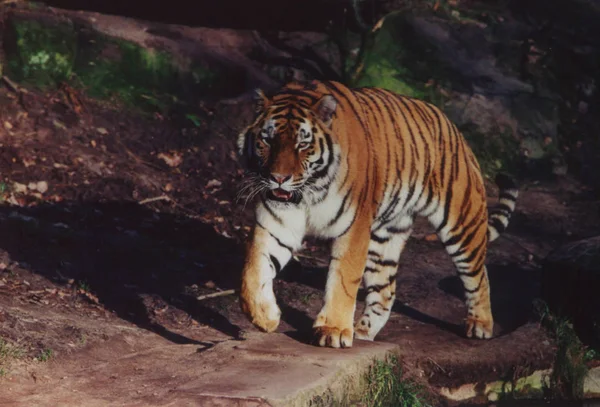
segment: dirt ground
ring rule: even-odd
[[[91,362],[159,346],[178,345],[206,349],[256,332],[240,312],[236,295],[197,301],[197,296],[238,287],[245,240],[252,222],[252,205],[235,200],[243,173],[234,153],[235,132],[250,119],[250,107],[242,103],[204,107],[202,123],[197,127],[187,121],[175,122],[159,116],[143,115],[85,98],[66,89],[51,94],[17,93],[3,87],[0,91],[0,173],[3,179],[0,219],[0,337],[21,351],[19,356],[3,367],[2,387],[15,396],[39,382],[54,383],[66,373],[85,369]],[[403,344],[406,365],[435,385],[454,385],[488,377],[493,379],[550,365],[554,347],[536,321],[531,304],[537,294],[541,260],[557,244],[597,234],[600,220],[598,195],[573,179],[562,177],[551,182],[523,185],[516,213],[506,235],[491,245],[488,260],[498,337],[488,342],[463,339],[461,325],[465,312],[459,284],[441,244],[425,238],[430,231],[424,223],[418,227],[401,260],[397,303],[390,321],[377,340]],[[321,306],[327,260],[327,243],[309,242],[295,261],[286,268],[274,286],[284,314],[279,332],[306,332]],[[175,384],[153,382],[150,373],[147,380],[160,391]],[[131,400],[132,388],[118,387],[125,393],[120,400]],[[491,202],[496,190],[490,185]]]

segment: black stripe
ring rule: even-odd
[[[512,209],[507,205],[502,203],[498,203],[495,207],[492,208],[492,212],[496,213],[497,212],[503,212],[508,216],[512,213]]]
[[[499,200],[505,199],[508,200],[515,202],[516,201],[516,197],[511,193],[506,191],[502,191],[499,195]]]
[[[465,291],[471,294],[473,294],[479,291],[481,287],[483,279],[485,275],[485,273],[481,273],[481,277],[477,287],[473,290],[470,290],[465,287],[464,286]]]
[[[378,253],[374,251],[370,250],[368,252],[368,256],[373,256],[379,258],[381,258],[381,255]]]
[[[393,283],[389,282],[384,284],[379,285],[375,285],[367,287],[367,293],[375,292],[379,292],[384,289],[388,287]]]
[[[495,229],[496,229],[497,232],[500,233],[504,232],[505,228],[504,224],[497,218],[490,218],[488,224]]]
[[[281,270],[281,265],[277,258],[273,255],[270,255],[270,259],[275,269],[277,275]]]
[[[373,233],[371,233],[371,240],[372,240],[378,243],[384,243],[389,241],[390,239],[390,237],[380,237],[376,235]]]
[[[344,197],[340,206],[334,218],[328,222],[327,227],[330,227],[336,223],[341,217],[344,212],[346,207],[346,203],[348,198],[351,194],[353,189],[349,189],[345,196]]]
[[[355,210],[354,213],[353,218],[350,223],[348,227],[341,233],[337,236],[334,238],[338,238],[346,234],[351,228],[355,222],[358,215],[358,210]]]
[[[391,226],[386,229],[390,234],[402,234],[411,231],[412,227],[413,226],[411,226],[404,228],[399,228],[392,226]]]
[[[379,260],[370,259],[371,263],[372,261],[373,263],[383,267],[398,267],[398,262],[395,262],[397,261],[386,259],[388,260],[383,260],[379,259]]]
[[[279,224],[283,224],[283,220],[278,216],[268,204],[263,194],[261,194],[260,198],[263,204],[269,213]]]
[[[258,226],[265,230],[270,236],[274,238],[274,239],[278,244],[279,246],[284,248],[291,252],[293,252],[293,249],[289,246],[288,246],[283,243],[274,235],[266,228],[261,224],[257,221],[256,222],[257,226]]]
[[[368,267],[365,267],[364,272],[367,272],[376,273],[380,272],[380,270],[370,267],[366,266]]]
[[[477,268],[474,271],[470,272],[464,272],[459,269],[457,269],[459,275],[460,274],[461,276],[470,277],[474,277],[478,275],[484,269],[481,267]]]
[[[368,303],[367,306],[369,308],[373,307],[377,305],[378,305],[385,311],[389,311],[390,309],[386,307],[380,302],[378,301],[373,301],[375,302]],[[393,296],[392,297],[393,299]]]

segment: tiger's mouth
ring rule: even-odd
[[[301,199],[301,195],[297,193],[295,195],[293,191],[287,191],[280,188],[275,188],[277,189],[272,189],[267,192],[267,198],[277,201],[281,202],[298,203]]]

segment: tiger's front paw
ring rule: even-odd
[[[274,299],[272,300],[261,298],[257,298],[249,300],[242,296],[241,296],[240,301],[241,307],[243,311],[253,324],[265,332],[272,332],[276,330],[280,321],[281,312]]]
[[[320,346],[324,347],[343,348],[347,348],[352,347],[353,341],[353,331],[352,327],[343,329],[342,328],[326,326],[313,327],[313,334],[314,342]]]
[[[469,316],[466,321],[466,336],[469,338],[488,339],[493,336],[493,327],[494,323],[492,318],[478,318],[473,316]]]

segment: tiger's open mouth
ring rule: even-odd
[[[292,191],[287,191],[280,188],[276,188],[278,189],[273,189],[269,190],[267,194],[267,198],[273,200],[281,202],[285,202],[296,203],[300,202],[301,198],[300,194],[296,193],[295,195]]]

